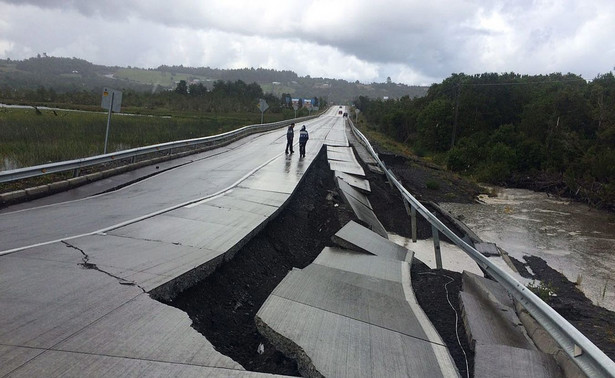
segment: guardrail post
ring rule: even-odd
[[[436,268],[438,269],[442,269],[442,262],[440,245],[439,236],[439,232],[437,228],[433,225],[432,226],[432,234],[433,238],[434,248],[436,263]]]
[[[417,242],[417,231],[416,212],[416,208],[412,206],[411,207],[411,215],[410,213],[411,219],[411,226],[412,242],[415,243]]]
[[[416,210],[413,206],[409,204],[407,200],[404,197],[403,201],[406,211],[407,215],[409,215],[411,220],[411,228],[412,242],[416,243],[417,241],[417,235],[416,214]]]
[[[409,217],[411,214],[410,205],[409,205],[407,200],[404,198],[403,197],[403,201],[406,212]]]
[[[80,168],[75,168],[73,171],[73,177],[78,177],[80,174]]]

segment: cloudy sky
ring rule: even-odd
[[[427,85],[438,82],[454,73],[513,72],[525,74],[574,73],[589,79],[615,69],[615,0],[359,0],[285,0],[281,1],[205,0],[0,0],[0,58],[23,59],[45,53],[50,56],[77,57],[97,64],[154,68],[162,64],[220,68],[259,67],[293,71],[302,76],[334,78],[366,83],[384,82],[388,76],[395,82],[413,85]]]

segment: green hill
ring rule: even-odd
[[[20,61],[0,60],[0,90],[35,89],[43,88],[59,93],[79,91],[100,91],[102,87],[108,87],[145,92],[154,92],[174,89],[182,79],[188,83],[201,83],[211,90],[216,80],[231,81],[241,80],[247,83],[258,83],[264,92],[279,96],[283,93],[287,93],[294,97],[310,98],[321,97],[326,99],[331,103],[348,103],[359,96],[366,96],[372,98],[400,98],[407,95],[411,98],[425,96],[428,87],[414,86],[392,83],[378,83],[364,84],[357,82],[352,83],[344,80],[325,78],[300,77],[292,71],[280,71],[258,68],[252,68],[225,70],[206,67],[160,66],[154,69],[97,65],[81,59],[43,56],[38,56]]]

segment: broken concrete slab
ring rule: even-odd
[[[338,177],[357,189],[367,193],[371,192],[371,187],[369,181],[363,178],[354,175],[338,171],[333,172],[337,178]]]
[[[327,159],[329,160],[333,160],[345,162],[353,162],[353,159],[349,154],[340,152],[331,151],[327,151]]]
[[[348,138],[350,144],[354,149],[361,160],[366,164],[377,164],[376,160],[372,156],[367,150],[361,141],[357,137],[348,125],[346,128],[346,134]]]
[[[411,262],[412,258],[413,252],[395,243],[364,227],[353,221],[350,221],[331,238],[336,244],[349,249],[355,249],[378,256],[403,261]]]
[[[472,349],[479,345],[503,345],[532,350],[536,349],[513,308],[504,304],[493,294],[489,290],[490,286],[486,279],[470,274],[464,273],[461,281],[471,280],[479,282],[474,284],[462,283],[464,291],[460,292],[460,305],[462,309],[464,323]],[[503,298],[502,302],[507,303],[507,299]]]
[[[262,306],[256,317],[257,329],[287,355],[298,360],[299,368],[303,375],[321,375],[329,377],[343,376],[362,377],[444,377],[459,376],[452,362],[443,367],[436,355],[447,355],[446,346],[438,345],[381,327],[280,297],[271,295]]]
[[[0,354],[3,362],[0,366],[0,372],[14,376],[54,376],[63,374],[80,376],[91,367],[104,370],[92,370],[92,376],[100,376],[123,365],[127,360],[153,362],[180,366],[193,365],[222,368],[226,371],[236,370],[242,372],[243,368],[229,358],[216,351],[210,343],[191,327],[191,322],[186,313],[151,299],[138,285],[120,285],[120,279],[95,264],[78,247],[54,243],[3,257],[0,266],[0,295],[2,302],[0,309]],[[123,357],[103,366],[94,363],[103,358],[114,356]],[[94,269],[86,269],[78,264],[86,260]],[[53,287],[53,290],[40,290],[41,287]],[[59,351],[66,354],[56,356]]]
[[[440,240],[440,255],[443,268],[449,270],[461,273],[467,271],[476,274],[482,275],[483,273],[476,262],[460,248],[454,244]],[[415,242],[412,242],[411,238],[406,238],[396,234],[389,233],[388,238],[395,243],[413,251],[413,258],[419,260],[432,269],[437,269],[436,256],[434,250],[433,238],[423,239],[419,239]]]
[[[538,351],[512,347],[503,345],[477,345],[475,354],[474,377],[479,378],[504,377],[517,378],[532,378],[563,377],[561,370],[555,361],[552,356]]]
[[[338,188],[344,193],[346,197],[350,197],[365,207],[373,211],[372,205],[366,195],[355,189],[349,184],[343,180],[336,176],[335,180]]]
[[[358,164],[358,162],[355,157],[352,147],[341,147],[327,146],[327,156],[328,160],[336,160]]]
[[[118,284],[118,280],[94,269],[86,269],[79,265],[83,260],[83,256],[79,251],[67,247],[60,242],[35,249],[38,254],[23,253],[3,256],[0,266],[0,297],[2,301],[0,308],[0,344],[36,348],[50,348],[69,337],[77,330],[85,328],[97,319],[123,305],[143,292],[137,286],[123,286]],[[53,288],[53,290],[41,290],[41,288]]]
[[[481,243],[475,243],[474,245],[475,249],[485,256],[489,257],[492,256],[500,256],[500,252],[495,243],[483,242],[479,242]]]
[[[124,280],[134,282],[148,292],[164,284],[193,270],[197,270],[204,276],[213,271],[217,266],[223,262],[223,256],[219,251],[172,244],[156,241],[122,237],[109,234],[105,235],[93,235],[69,241],[72,245],[88,254],[90,262],[109,273]],[[184,284],[189,285],[190,281]]]
[[[327,280],[331,275],[335,275],[335,279],[343,283],[346,283],[372,292],[402,300],[407,299],[399,281],[402,277],[394,277],[398,280],[374,279],[376,277],[353,272],[349,270],[334,268],[324,265],[314,263],[301,270],[315,277],[322,277]],[[399,262],[390,261],[395,265],[394,269],[399,276],[400,265]],[[379,257],[360,254],[364,257],[370,259],[376,259]]]
[[[331,160],[329,162],[329,166],[332,171],[339,171],[360,176],[365,176],[365,172],[361,166],[357,164],[339,161]]]
[[[343,281],[336,278],[337,271],[316,265],[306,272],[298,269],[291,271],[271,294],[326,311],[341,315],[410,336],[426,340],[426,335],[420,326],[404,297],[386,295],[383,290],[371,289],[371,285],[377,287],[383,284],[389,286],[390,282],[381,283],[379,279],[372,277],[354,274],[354,282],[347,280]]]
[[[131,358],[136,359],[203,366],[216,367],[239,370],[244,370],[238,363],[216,351],[209,341],[191,327],[191,321],[185,312],[152,299],[147,294],[143,293],[115,310],[101,317],[95,322],[55,346],[54,349],[79,353]]]
[[[336,183],[341,192],[342,196],[352,209],[359,219],[369,225],[374,232],[378,233],[382,237],[387,238],[387,233],[384,227],[376,216],[366,196],[350,186],[349,184],[339,178],[336,178]]]
[[[375,164],[367,164],[368,169],[372,172],[378,174],[383,175],[384,173],[384,172],[380,167],[379,165]]]
[[[401,275],[399,263],[394,259],[382,259],[374,255],[353,250],[325,247],[312,264],[316,264],[340,270],[380,279],[394,282],[401,285]],[[310,267],[308,265],[304,270]]]
[[[459,376],[448,351],[414,298],[409,280],[410,270],[408,263],[358,252],[333,248],[325,248],[315,261],[303,270],[295,269],[288,274],[264,303],[256,316],[257,328],[263,334],[288,356],[297,359],[302,375],[317,376],[412,376],[443,377]]]
[[[462,290],[475,296],[488,298],[490,301],[499,303],[504,306],[514,308],[515,306],[512,297],[501,284],[496,281],[466,271],[462,273]]]

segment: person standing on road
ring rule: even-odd
[[[287,133],[287,143],[285,153],[288,154],[290,148],[290,154],[294,153],[293,146],[294,129],[295,123],[293,122],[288,126]]]
[[[305,150],[306,144],[309,139],[309,135],[306,129],[306,125],[303,125],[300,131],[299,138],[300,153],[300,157],[305,157]]]

